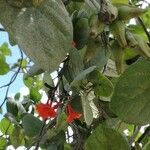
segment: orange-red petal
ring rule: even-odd
[[[44,119],[46,119],[50,117],[51,118],[52,118],[56,117],[56,113],[54,109],[55,108],[53,108],[48,104],[47,104],[40,103],[36,105],[36,109],[39,114],[39,116],[40,116]]]
[[[82,114],[79,113],[74,111],[72,107],[70,107],[72,106],[68,104],[67,107],[68,114],[67,118],[67,122],[70,123],[72,123],[75,119],[79,119],[80,118]]]

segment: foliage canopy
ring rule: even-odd
[[[0,107],[3,118],[0,122],[0,129],[1,133],[0,140],[0,149],[6,149],[10,144],[15,148],[23,146],[29,149],[33,147],[37,150],[40,148],[43,150],[68,150],[72,149],[77,150],[89,150],[93,149],[98,150],[150,150],[150,139],[149,137],[150,129],[150,38],[149,27],[150,29],[150,5],[149,1],[135,0],[130,1],[126,0],[62,0],[0,0],[0,22],[4,28],[0,30],[8,32],[11,46],[18,45],[20,49],[20,57],[16,63],[12,65],[7,63],[7,57],[11,57],[11,50],[6,42],[0,46],[0,74],[2,77],[11,71],[15,71],[9,83],[0,87],[1,88],[6,87],[6,95]],[[19,73],[23,74],[23,81],[25,85],[29,90],[29,94],[22,98],[20,93],[17,91],[14,97],[9,98],[9,89],[17,77]],[[47,95],[45,102],[41,102],[42,96],[40,90],[45,91]],[[2,106],[6,103],[7,112],[3,115]],[[142,125],[148,125],[142,134],[140,129]],[[55,71],[56,78],[49,74]],[[134,25],[129,21],[134,18]],[[124,134],[126,129],[129,134]],[[70,135],[72,129],[73,135]]]

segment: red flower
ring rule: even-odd
[[[46,119],[50,117],[51,118],[52,118],[56,117],[56,113],[53,107],[52,108],[50,104],[46,104],[40,103],[36,105],[36,109],[41,117],[44,119]]]
[[[68,115],[67,118],[67,122],[70,123],[74,121],[75,119],[79,119],[80,118],[82,114],[78,113],[79,112],[75,112],[71,106],[72,105],[67,104],[69,105],[66,106]]]
[[[74,47],[75,49],[76,45],[76,44],[73,40],[72,43],[72,47]]]

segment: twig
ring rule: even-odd
[[[1,88],[7,87],[5,97],[3,101],[0,106],[1,109],[2,107],[6,101],[7,100],[7,96],[10,88],[10,86],[16,79],[20,71],[22,63],[23,57],[23,53],[19,48],[20,51],[21,59],[18,69],[15,73],[11,78],[9,83],[5,85],[0,87]]]
[[[137,17],[138,22],[140,23],[148,38],[150,44],[150,34],[147,29],[144,23],[140,17]],[[134,6],[133,2],[132,1],[133,0],[130,0],[130,2],[129,3]]]
[[[0,87],[1,88],[7,87],[11,85],[15,80],[17,76],[20,72],[21,67],[23,58],[23,53],[20,49],[21,59],[18,69],[13,75],[10,80],[10,82]]]
[[[43,131],[46,124],[47,119],[45,119],[42,127],[39,134],[36,144],[35,150],[38,150],[39,146],[43,136]]]
[[[140,17],[137,18],[139,23],[140,23],[143,28],[143,29],[145,32],[148,38],[150,44],[150,34],[147,29],[145,25]]]

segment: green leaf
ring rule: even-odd
[[[66,10],[61,0],[53,1],[45,0],[47,1],[43,1],[40,6],[36,7],[27,7],[25,12],[23,13],[19,13],[19,14],[16,19],[12,25],[15,39],[20,47],[30,59],[32,59],[35,64],[39,66],[42,69],[50,72],[54,71],[65,58],[71,47],[71,43],[73,39],[73,32],[72,23],[67,11]],[[31,23],[30,15],[32,18],[33,22]],[[27,39],[30,38],[30,40]]]
[[[84,58],[85,67],[87,68],[92,66],[96,66],[101,70],[107,62],[108,59],[110,55],[110,52],[106,46],[104,46],[104,45],[100,40],[96,41],[95,39],[89,39],[87,46],[87,48]]]
[[[39,90],[37,88],[33,87],[30,89],[30,95],[29,93],[30,99],[31,99],[35,102],[41,101],[40,100],[42,96],[39,92]]]
[[[122,4],[128,4],[128,0],[112,0],[112,3],[115,4],[117,3]]]
[[[81,97],[78,95],[74,95],[72,98],[71,102],[70,103],[73,108],[76,112],[78,112],[82,113],[84,111],[82,110]]]
[[[69,62],[64,65],[64,75],[66,79],[69,83],[73,81],[73,80],[83,69],[84,68],[83,61],[79,52],[81,52],[74,48],[72,49],[70,49],[69,54]]]
[[[19,100],[21,95],[19,91],[18,93],[15,94],[14,99],[18,101]]]
[[[100,96],[107,97],[111,95],[113,91],[113,86],[110,80],[106,77],[98,70],[96,70],[92,71],[88,76],[88,80],[93,84],[94,91],[96,95],[96,96]]]
[[[38,75],[44,72],[44,70],[39,67],[39,66],[35,64],[32,66],[31,67],[25,75],[26,78],[36,76],[34,75]]]
[[[46,0],[41,3],[38,7],[26,7],[26,9],[22,14],[22,9],[19,9],[10,5],[5,1],[0,2],[0,11],[1,9],[0,20],[1,24],[5,27],[8,32],[10,36],[20,47],[33,62],[38,65],[41,69],[49,71],[52,71],[58,67],[61,62],[65,59],[67,53],[71,47],[71,43],[73,39],[73,32],[72,23],[68,13],[65,8],[64,4],[61,0],[53,1]],[[32,24],[31,21],[31,15],[32,17]]]
[[[8,122],[9,121],[13,124],[19,126],[19,122],[18,121],[14,115],[8,112],[7,113],[6,112],[4,116],[7,120],[8,118]]]
[[[5,118],[3,118],[0,123],[0,131],[4,134],[6,134],[11,135],[13,131],[13,126],[9,120]]]
[[[40,90],[43,86],[43,81],[42,81],[40,76],[28,77],[27,78],[25,74],[23,77],[23,81],[25,85],[29,88],[35,87],[36,88]]]
[[[144,146],[143,150],[150,150],[150,142],[149,142]]]
[[[77,75],[71,84],[71,86],[77,86],[81,81],[82,80],[86,78],[89,73],[93,71],[96,67],[97,66],[91,66],[93,67],[89,67],[89,68],[84,70],[79,74]]]
[[[25,131],[25,134],[30,137],[33,137],[39,135],[41,129],[43,125],[43,122],[31,114],[27,114],[23,117],[22,122],[22,124]]]
[[[9,65],[6,63],[5,58],[3,55],[0,55],[0,64],[1,68],[0,71],[0,75],[3,75],[8,73],[9,71]]]
[[[0,138],[0,149],[3,150],[7,147],[6,146],[7,142],[5,138],[1,137]]]
[[[21,68],[25,68],[28,63],[29,62],[25,59],[21,60],[19,58],[18,62],[18,66],[19,66],[21,62]]]
[[[86,18],[82,18],[78,20],[77,21],[74,27],[74,41],[76,44],[76,48],[78,49],[82,49],[85,45],[86,43],[87,45],[89,34],[89,30],[88,19]]]
[[[25,77],[25,76],[24,74],[23,80],[24,84],[28,87],[32,87],[34,83],[34,78],[32,77]]]
[[[94,56],[93,57],[86,65],[85,64],[86,68],[87,68],[94,65],[100,69],[100,70],[103,69],[103,68],[106,64],[110,55],[110,52],[108,51],[109,50],[103,47],[100,47],[98,48],[97,49]]]
[[[143,39],[147,40],[147,37],[144,31],[143,30],[143,29],[141,25],[129,25],[128,27],[131,32],[139,35],[142,36]]]
[[[99,150],[129,150],[129,146],[126,140],[120,133],[113,129],[109,128],[105,126],[99,125],[101,126],[99,126],[95,129],[87,140],[85,144],[85,150],[92,150],[90,149]]]
[[[8,99],[6,103],[7,112],[8,112],[14,115],[15,116],[19,115],[18,114],[18,111],[17,102],[14,100],[10,98],[9,97],[9,101]]]
[[[20,127],[16,126],[15,127],[12,134],[11,133],[10,138],[11,144],[14,145],[12,146],[16,148],[24,144],[24,135],[23,131]]]
[[[82,8],[83,9],[86,11],[89,16],[90,16],[95,13],[95,14],[100,10],[100,6],[98,2],[95,0],[90,1],[92,0],[85,0],[85,2]]]
[[[141,17],[146,27],[149,28],[150,26],[150,9],[147,9],[149,10],[145,12]]]
[[[64,131],[61,131],[58,133],[54,136],[53,136],[52,140],[51,138],[49,143],[48,144],[47,150],[48,148],[48,150],[52,150],[56,148],[58,149],[56,150],[60,150],[64,149],[64,143],[66,142],[65,133]]]
[[[3,43],[0,47],[0,54],[2,54],[6,56],[10,56],[11,55],[11,51],[8,47],[8,44],[7,43]]]
[[[88,93],[83,92],[82,94],[81,92],[81,97],[83,112],[85,121],[87,125],[91,125],[93,121],[93,114],[92,109],[90,105],[90,103],[88,97]]]
[[[150,117],[149,119],[150,113],[150,87],[150,61],[144,60],[139,60],[128,68],[125,71],[120,77],[117,83],[116,84],[110,105],[113,112],[122,120],[128,123],[131,123],[137,125],[144,125],[150,123]]]
[[[60,130],[65,130],[67,128],[67,124],[66,119],[67,117],[65,112],[62,112],[58,115],[57,120],[56,127],[55,128],[57,132],[62,131]]]
[[[57,150],[57,146],[54,142],[53,144],[50,144],[47,148],[47,150]]]
[[[136,143],[135,141],[135,150],[142,150],[142,149],[137,141]]]
[[[64,143],[64,150],[72,150],[71,145],[72,144]]]

